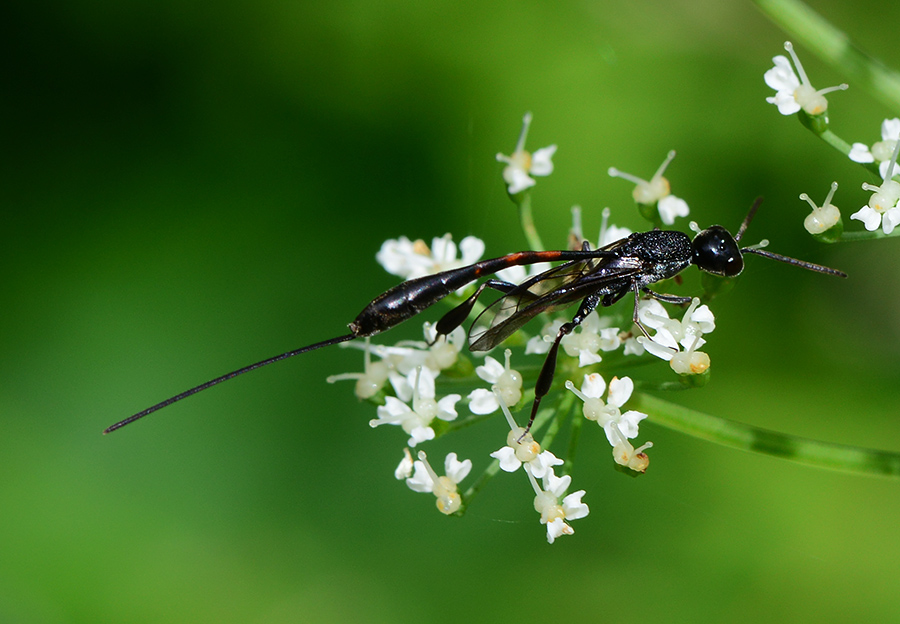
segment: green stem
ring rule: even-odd
[[[531,205],[531,194],[528,190],[521,194],[517,203],[519,210],[520,222],[530,249],[538,251],[545,250],[541,239],[534,224]]]
[[[829,64],[849,77],[854,85],[858,85],[866,89],[882,102],[896,111],[900,111],[900,75],[869,55],[851,42],[848,36],[800,0],[754,0],[755,4],[774,22]]]
[[[649,414],[652,422],[697,438],[721,444],[733,448],[789,459],[806,465],[868,475],[900,477],[900,453],[829,443],[780,433],[712,416],[643,393],[632,398],[629,406]]]

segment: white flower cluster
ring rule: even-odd
[[[354,380],[356,397],[381,403],[370,426],[395,425],[407,434],[404,456],[394,474],[414,491],[434,495],[438,510],[446,515],[461,512],[467,499],[457,488],[473,467],[472,459],[461,460],[453,451],[445,456],[443,477],[432,467],[424,450],[410,451],[434,439],[459,417],[458,404],[467,403],[473,421],[502,410],[510,427],[503,446],[489,455],[503,472],[525,471],[534,492],[534,507],[546,529],[548,542],[573,533],[571,522],[589,515],[589,507],[582,502],[585,490],[568,493],[572,476],[557,473],[566,463],[535,441],[531,431],[517,425],[509,408],[523,403],[523,376],[512,364],[512,350],[506,349],[502,361],[488,354],[473,372],[485,385],[468,392],[465,401],[460,393],[439,394],[437,381],[446,370],[472,370],[457,365],[467,337],[460,327],[447,336],[438,336],[434,327],[426,323],[422,341],[402,341],[390,346],[347,342],[342,345],[364,350],[363,371],[332,376],[327,381]],[[559,341],[567,370],[600,364],[605,355],[622,348],[625,355],[649,353],[669,361],[673,369],[683,374],[702,373],[709,365],[709,357],[697,350],[705,342],[701,336],[715,328],[711,312],[696,299],[680,321],[669,318],[660,302],[651,300],[640,305],[640,322],[655,333],[651,338],[634,338],[640,328],[624,331],[595,311]],[[639,424],[647,415],[624,407],[635,388],[631,377],[613,378],[608,385],[599,373],[587,372],[579,389],[569,380],[565,384],[583,403],[582,414],[602,427],[616,463],[639,473],[648,469],[650,441],[636,448],[631,443],[639,434]],[[475,237],[466,237],[457,245],[449,234],[432,240],[431,245],[403,237],[386,241],[375,257],[387,271],[404,279],[413,279],[473,264],[481,259],[486,245]],[[523,147],[532,116],[526,115],[516,150],[511,157],[497,156],[508,165],[502,173],[511,196],[535,184],[533,176],[550,174],[555,145],[530,155]],[[662,175],[674,156],[673,151],[649,182],[610,169],[610,173],[636,183],[634,198],[640,203],[657,205],[664,223],[689,213],[686,203],[670,194],[668,181]],[[547,321],[539,334],[526,341],[525,355],[546,355],[560,330],[563,320]],[[497,272],[498,278],[516,285],[551,268],[546,262],[525,266],[513,266]],[[609,209],[605,208],[597,246],[606,246],[629,235],[630,231],[609,224]],[[585,241],[581,230],[580,209],[574,208],[571,238],[572,248],[581,248]]]
[[[900,222],[900,183],[892,179],[900,150],[900,140],[895,140],[891,157],[887,162],[885,167],[881,168],[883,179],[882,184],[877,186],[866,183],[861,184],[863,189],[872,192],[869,202],[849,218],[861,221],[868,232],[881,228],[886,235],[891,233]]]

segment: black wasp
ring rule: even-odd
[[[492,311],[493,317],[487,330],[473,329],[469,337],[470,351],[490,351],[540,313],[560,309],[580,301],[576,314],[558,330],[537,380],[529,427],[533,421],[542,398],[551,388],[560,342],[598,306],[610,306],[630,292],[634,297],[633,323],[647,336],[647,332],[638,317],[638,304],[641,293],[664,302],[681,305],[689,303],[691,298],[654,292],[649,285],[674,277],[693,264],[703,271],[723,277],[735,277],[744,269],[743,254],[751,253],[825,274],[846,277],[841,271],[769,252],[757,247],[740,248],[738,244],[759,206],[757,199],[734,237],[722,226],[714,225],[698,233],[693,240],[683,232],[656,229],[637,233],[598,249],[591,249],[586,241],[581,250],[547,251],[523,251],[403,282],[374,299],[349,325],[349,334],[316,343],[263,360],[216,378],[169,398],[107,428],[103,433],[109,433],[160,409],[227,380],[264,366],[323,347],[381,333],[418,314],[464,286],[509,267],[556,261],[561,264],[517,284],[489,278],[467,299],[442,317],[435,326],[439,337],[448,334],[465,322],[480,295],[488,288],[503,294],[478,317]]]

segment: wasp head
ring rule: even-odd
[[[722,226],[714,225],[702,231],[696,235],[691,244],[692,250],[692,257],[691,262],[700,269],[709,273],[726,277],[733,277],[740,274],[744,266],[742,254],[737,242],[733,236]]]

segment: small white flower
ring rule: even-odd
[[[878,187],[864,182],[862,188],[873,193],[867,204],[849,218],[863,222],[865,228],[869,231],[874,231],[881,227],[885,234],[890,234],[900,222],[900,208],[897,203],[900,199],[900,183],[889,178],[885,177],[882,184]],[[887,171],[893,171],[900,151],[900,141],[897,140]]]
[[[560,499],[568,488],[571,482],[571,478],[568,474],[561,477],[554,476],[551,468],[543,478],[543,488],[539,486],[534,476],[526,469],[528,476],[536,495],[534,501],[534,508],[541,516],[540,521],[547,526],[547,534],[548,542],[552,544],[560,535],[573,535],[574,529],[565,521],[579,519],[585,517],[589,514],[589,507],[580,500],[586,492],[581,489]]]
[[[473,466],[471,460],[458,461],[456,453],[449,453],[445,460],[445,476],[438,476],[427,460],[427,455],[422,451],[418,451],[418,460],[414,462],[414,474],[405,481],[412,491],[434,494],[437,499],[436,504],[439,511],[448,515],[457,511],[460,507],[462,501],[456,486],[467,476]]]
[[[802,193],[799,198],[809,203],[813,210],[804,220],[804,227],[811,235],[819,234],[826,231],[838,223],[841,217],[839,209],[830,203],[838,187],[837,182],[833,182],[829,192],[821,208],[815,204],[806,193]]]
[[[530,176],[549,176],[553,170],[552,158],[558,146],[553,145],[537,150],[532,154],[524,149],[525,142],[532,117],[531,113],[526,113],[523,119],[523,126],[515,150],[511,156],[507,156],[497,153],[496,159],[507,164],[503,172],[503,177],[508,186],[509,195],[514,195],[535,185],[535,180]]]
[[[662,305],[655,301],[646,304],[642,303],[639,309],[639,316],[646,327],[657,330],[651,339],[639,335],[636,339],[650,354],[670,362],[671,369],[682,375],[700,374],[706,371],[710,364],[709,356],[703,352],[697,351],[706,341],[702,338],[703,334],[712,332],[715,328],[715,319],[710,309],[705,305],[700,306],[700,300],[695,297],[681,321],[670,319]],[[640,309],[647,306],[642,315]]]
[[[560,343],[565,353],[571,357],[579,357],[579,367],[587,366],[603,361],[599,351],[609,352],[617,349],[622,343],[619,337],[619,328],[609,327],[610,321],[608,317],[601,317],[595,310],[571,333],[563,337]],[[555,340],[561,327],[565,321],[558,319],[544,325],[541,333],[529,339],[526,345],[526,354],[546,354]]]
[[[615,350],[620,346],[621,342],[619,338],[619,328],[609,326],[610,321],[608,317],[600,317],[595,310],[571,333],[563,337],[560,344],[567,355],[579,358],[579,366],[584,367],[603,361],[599,351],[607,352]]]
[[[649,458],[644,451],[654,445],[649,441],[636,449],[631,444],[616,426],[613,431],[618,441],[614,444],[612,454],[615,462],[620,465],[641,473],[645,472],[649,464]]]
[[[446,421],[453,421],[458,416],[454,405],[462,398],[457,393],[435,400],[434,372],[421,367],[414,371],[401,383],[393,384],[399,398],[390,396],[385,398],[385,405],[379,406],[377,410],[378,418],[368,422],[373,428],[384,424],[401,426],[406,433],[411,434],[407,444],[412,447],[423,441],[434,439],[435,433],[430,424],[436,418]],[[411,401],[410,407],[405,401]]]
[[[790,42],[785,42],[784,46],[790,55],[796,69],[796,74],[787,57],[780,55],[773,58],[774,66],[765,73],[764,80],[769,87],[776,90],[776,96],[766,98],[767,102],[775,104],[782,115],[790,115],[797,112],[802,108],[808,115],[821,115],[827,110],[828,103],[824,95],[832,91],[848,89],[847,83],[817,91],[812,87]]]
[[[627,173],[622,172],[614,167],[609,167],[608,174],[613,177],[618,177],[628,180],[636,185],[632,195],[637,204],[650,205],[656,203],[662,222],[667,225],[673,224],[676,217],[683,217],[689,215],[689,208],[685,201],[671,194],[669,181],[663,175],[667,167],[677,153],[672,150],[652,178],[648,181]]]
[[[491,390],[480,388],[472,391],[468,396],[469,408],[472,413],[481,415],[493,413],[499,408],[498,394],[507,405],[516,405],[521,400],[523,380],[521,374],[510,367],[511,350],[507,349],[505,353],[505,366],[490,356],[485,356],[485,364],[476,368],[476,373],[481,379],[493,385]]]
[[[513,472],[525,465],[532,475],[537,478],[543,478],[556,465],[562,465],[564,462],[549,451],[542,451],[541,447],[526,429],[517,425],[508,407],[500,393],[495,388],[494,393],[510,427],[510,432],[507,437],[507,445],[489,455],[499,461],[500,468],[507,472]]]
[[[466,334],[462,328],[458,327],[449,334],[438,337],[434,324],[427,322],[423,324],[424,341],[400,341],[393,347],[385,348],[386,357],[391,357],[396,370],[405,375],[419,366],[426,367],[436,374],[452,366],[457,362],[459,353],[466,345]]]
[[[483,241],[471,235],[461,240],[458,248],[462,253],[462,258],[457,258],[457,245],[452,241],[452,237],[449,233],[433,239],[431,248],[421,239],[414,242],[403,236],[385,241],[376,256],[376,260],[390,273],[406,280],[412,279],[472,264],[478,261],[484,253],[485,247]]]
[[[633,381],[628,377],[618,378],[614,376],[609,385],[609,393],[605,402],[601,399],[606,389],[606,384],[601,375],[597,373],[585,375],[581,390],[576,389],[574,383],[567,380],[565,386],[584,402],[583,413],[587,419],[597,422],[604,430],[610,444],[614,446],[618,440],[616,430],[630,439],[636,437],[639,432],[639,423],[648,416],[635,410],[626,411],[623,415],[621,408],[630,398],[634,387]]]
[[[852,161],[860,163],[866,163],[879,162],[879,172],[883,179],[890,179],[899,172],[895,169],[889,173],[888,169],[892,154],[900,137],[900,118],[893,118],[883,120],[881,127],[881,134],[882,140],[872,145],[871,149],[863,143],[853,143],[849,156]]]
[[[347,373],[329,376],[325,379],[329,383],[344,380],[356,380],[354,392],[359,399],[364,400],[372,397],[380,391],[386,383],[393,368],[392,362],[384,359],[372,363],[371,356],[374,350],[367,336],[361,347],[364,351],[364,369],[362,373]],[[342,345],[356,345],[356,343],[342,343]]]
[[[557,319],[544,325],[540,334],[534,336],[527,341],[525,351],[526,355],[535,354],[545,354],[549,352],[550,346],[555,339],[561,327],[565,321]]]

